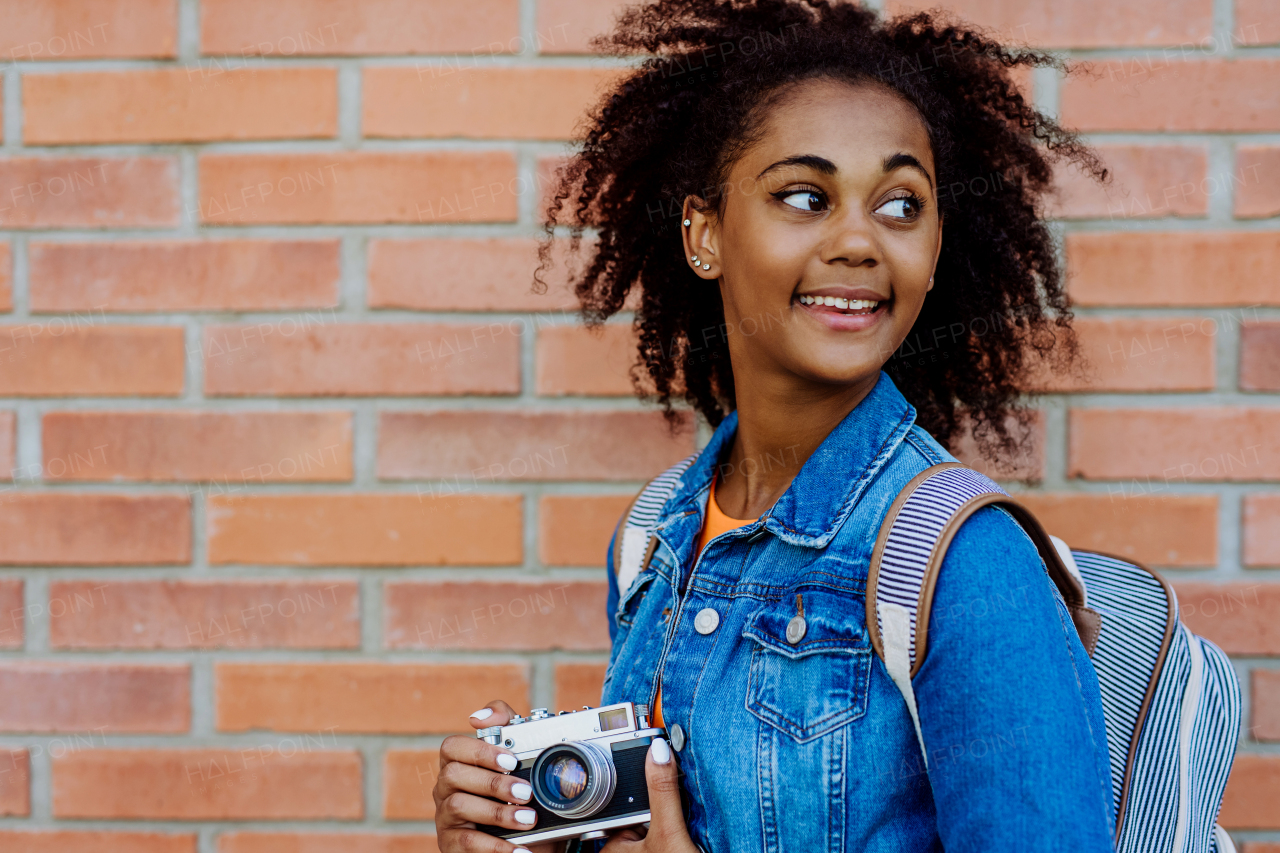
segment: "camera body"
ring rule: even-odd
[[[520,764],[510,774],[525,780],[534,790],[529,806],[537,812],[537,824],[527,831],[493,826],[478,826],[482,831],[520,845],[577,837],[586,840],[605,837],[606,831],[649,822],[650,812],[644,762],[653,737],[665,737],[664,729],[649,727],[647,706],[627,703],[552,715],[545,709],[534,709],[528,718],[515,717],[506,725],[478,730],[477,737],[512,750]]]

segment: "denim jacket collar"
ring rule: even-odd
[[[873,390],[839,423],[803,465],[800,472],[777,502],[757,521],[724,535],[754,536],[762,527],[785,541],[795,545],[823,548],[831,541],[865,489],[914,425],[916,412],[883,370]],[[675,551],[681,565],[686,565],[705,514],[710,485],[718,463],[731,447],[738,420],[736,411],[727,416],[681,478],[658,519],[658,528]]]

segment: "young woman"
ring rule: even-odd
[[[1073,161],[1104,181],[1107,174],[1087,147],[1025,101],[1010,72],[1014,67],[1059,66],[1048,54],[1008,48],[984,34],[924,13],[885,23],[860,6],[817,0],[662,0],[629,10],[607,44],[619,53],[653,55],[602,101],[550,207],[551,219],[599,234],[576,289],[590,323],[612,316],[638,288],[639,386],[646,383],[675,421],[683,400],[716,429],[707,446],[677,473],[675,491],[657,516],[657,548],[641,573],[619,590],[610,553],[609,619],[613,642],[602,702],[650,703],[671,741],[654,741],[646,768],[654,814],[650,828],[617,832],[604,851],[875,853],[882,851],[1110,850],[1114,813],[1098,683],[1062,601],[1031,541],[1002,509],[982,508],[963,523],[945,555],[929,620],[930,653],[913,681],[928,770],[905,702],[871,647],[864,621],[868,563],[881,522],[900,489],[971,431],[991,458],[1007,460],[1020,442],[1027,415],[1017,402],[1033,371],[1074,354],[1068,306],[1050,232],[1040,217],[1054,159]],[[510,853],[514,846],[474,830],[477,822],[521,829],[535,819],[528,786],[502,773],[514,763],[506,750],[469,738],[450,738],[442,746],[436,822],[440,850]],[[471,717],[475,727],[504,724],[513,710],[497,701]],[[783,629],[802,607],[809,643],[788,646]]]

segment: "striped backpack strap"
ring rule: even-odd
[[[662,509],[673,492],[680,478],[696,458],[698,454],[692,454],[669,468],[649,482],[633,499],[621,518],[614,533],[613,564],[619,594],[623,594],[648,563],[656,549],[658,539],[651,534]]]
[[[1085,587],[1073,563],[1065,562],[1061,554],[1070,553],[1062,542],[1049,536],[1032,514],[990,479],[955,462],[938,464],[918,474],[900,491],[881,526],[870,563],[866,599],[868,632],[873,645],[908,706],[927,767],[927,761],[911,679],[917,673],[927,654],[927,630],[937,576],[950,542],[964,521],[982,506],[998,505],[1010,513],[1034,542],[1053,581],[1062,594],[1084,646],[1092,654],[1101,626],[1101,616],[1087,605]]]

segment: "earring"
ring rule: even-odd
[[[683,222],[683,226],[687,227],[691,225],[691,220],[686,218]]]
[[[933,276],[931,275],[929,279],[929,282],[932,283],[933,281]]]
[[[698,257],[699,256],[695,255],[691,257],[691,262],[695,263],[696,265],[698,261]]]
[[[710,270],[710,265],[705,263],[703,264],[702,265],[702,269],[706,270]]]

